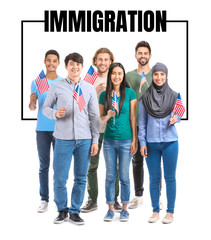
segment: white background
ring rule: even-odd
[[[209,105],[211,84],[209,71],[210,67],[210,15],[208,1],[145,1],[132,1],[125,3],[121,1],[45,1],[41,3],[28,1],[11,1],[7,3],[1,4],[1,58],[1,92],[0,96],[1,106],[0,130],[1,134],[1,165],[0,169],[1,211],[1,239],[62,239],[66,238],[89,239],[127,239],[131,238],[162,239],[196,238],[205,239],[210,239],[210,171],[211,167],[210,148],[210,122]],[[105,167],[103,158],[101,154],[99,173],[99,210],[88,214],[81,214],[82,218],[86,221],[86,225],[80,227],[66,223],[62,225],[54,225],[53,220],[57,214],[53,202],[52,179],[52,166],[50,173],[50,202],[49,211],[43,215],[36,212],[39,202],[39,195],[38,172],[39,166],[36,148],[35,133],[36,121],[21,121],[21,20],[39,20],[43,19],[44,10],[91,10],[97,10],[167,10],[167,20],[189,20],[189,121],[182,121],[177,127],[180,139],[180,151],[177,172],[177,198],[175,212],[175,221],[169,225],[164,225],[159,222],[155,224],[146,223],[151,211],[148,187],[148,173],[145,164],[145,181],[144,204],[140,208],[130,211],[130,220],[126,223],[120,223],[117,218],[113,223],[103,223],[103,218],[106,212],[104,185],[105,177]],[[151,65],[157,61],[168,61],[166,66],[170,66],[169,77],[170,84],[173,89],[173,81],[180,78],[180,72],[186,70],[174,67],[184,62],[184,48],[180,45],[177,49],[177,41],[180,37],[175,38],[175,42],[171,43],[175,48],[170,48],[168,56],[163,59],[162,51],[166,53],[165,47],[170,47],[169,43],[159,49],[161,44],[155,34],[140,33],[140,39],[148,40],[151,44],[153,57],[150,63]],[[37,67],[38,57],[40,65],[43,60],[43,55],[46,49],[38,45],[36,37],[31,45],[31,52],[27,53],[27,71],[25,77],[30,82],[44,66]],[[139,41],[136,37],[131,39],[131,33],[127,33],[127,53],[125,47],[121,47],[121,54],[116,49],[112,49],[117,59],[127,65],[127,61],[123,59],[122,54],[131,58],[131,64],[126,67],[126,71],[136,68],[137,64],[133,56],[134,46]],[[79,46],[67,48],[62,53],[63,45],[57,50],[61,53],[62,60],[71,50],[81,52]],[[87,56],[85,60],[85,69],[88,69],[93,52],[102,45],[98,43]],[[47,45],[49,49],[54,47],[54,40],[48,39]],[[70,172],[70,180],[68,184],[68,190],[72,185],[72,166]],[[162,199],[165,204],[165,184],[163,183]],[[63,65],[62,61],[58,71],[63,75]],[[133,182],[131,173],[131,198],[133,195]],[[32,49],[40,47],[40,56]],[[55,40],[59,42],[59,35],[55,34]],[[165,210],[161,210],[161,217],[165,216]],[[89,48],[88,44],[81,49]],[[177,91],[181,90],[175,85]],[[151,35],[155,35],[154,40]]]

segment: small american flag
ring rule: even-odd
[[[139,92],[141,92],[141,89],[144,83],[146,82],[148,86],[149,86],[145,75],[143,71],[141,77],[140,89],[139,87]]]
[[[77,85],[77,86],[72,96],[73,96],[73,98],[77,101],[79,108],[80,112],[81,112],[85,105],[85,102],[82,91],[79,85]]]
[[[49,87],[49,85],[45,74],[43,70],[42,70],[38,76],[35,80],[36,84],[40,94],[41,94],[48,91]]]
[[[113,90],[112,104],[112,106],[115,110],[116,108],[117,114],[119,112],[118,99],[116,94]]]
[[[184,106],[179,92],[177,98],[177,99],[173,109],[173,112],[177,115],[181,117],[182,117],[185,111],[185,107]]]
[[[95,81],[98,76],[98,74],[95,70],[92,65],[91,65],[84,79],[84,81],[85,81],[93,85]]]

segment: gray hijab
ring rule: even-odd
[[[152,80],[152,83],[145,93],[143,94],[141,98],[143,102],[145,108],[148,113],[152,116],[156,118],[163,118],[167,116],[171,113],[176,102],[177,96],[178,94],[169,87],[167,75],[168,75],[168,70],[166,66],[161,63],[157,63],[153,66],[152,71],[152,77],[155,72],[160,71],[164,72],[166,75],[166,82],[161,86],[157,86]]]

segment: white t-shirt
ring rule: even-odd
[[[105,87],[106,88],[107,81],[107,77],[100,77],[98,76],[93,85],[95,88],[100,84],[103,83]],[[100,133],[104,133],[106,126],[107,123],[101,123],[100,121],[100,127],[99,131]],[[97,95],[99,101],[99,97],[100,93]],[[103,90],[102,91],[106,90],[105,89]]]

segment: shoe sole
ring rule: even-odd
[[[61,224],[65,222],[68,222],[69,220],[68,216],[67,218],[66,218],[62,221],[58,221],[54,220],[54,224]]]
[[[161,218],[156,218],[158,219],[150,220],[149,218],[148,222],[151,223],[155,223]]]
[[[162,223],[165,224],[170,224],[175,220],[171,219],[173,220],[164,220],[163,218]]]
[[[38,213],[43,213],[49,210],[47,209],[43,210],[37,210]]]
[[[104,219],[104,221],[109,222],[110,222],[114,219]]]
[[[69,218],[69,222],[74,224],[77,225],[84,225],[86,223],[84,222],[77,222],[73,221],[70,219]]]
[[[128,209],[134,209],[140,207],[138,206],[129,206]]]
[[[97,207],[89,210],[85,210],[81,209],[81,212],[86,213],[91,212],[97,210]]]
[[[126,222],[130,219],[118,219],[122,222]]]

